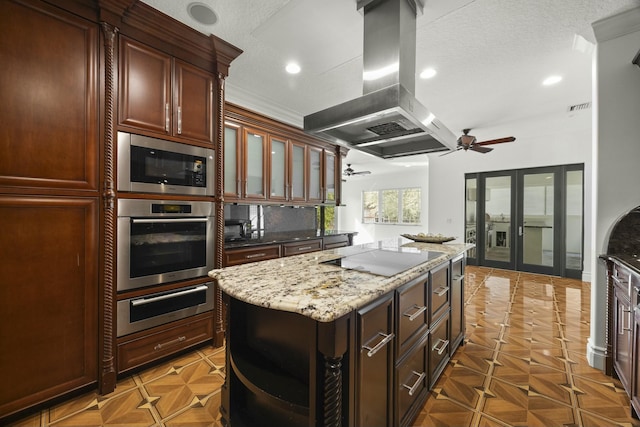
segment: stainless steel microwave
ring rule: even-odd
[[[118,132],[118,158],[117,187],[118,191],[205,196],[213,196],[215,189],[215,153],[213,149],[179,143],[145,136],[122,132]]]

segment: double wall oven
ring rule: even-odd
[[[144,198],[119,198],[117,208],[117,289],[119,296],[117,304],[117,337],[123,336],[209,311],[214,309],[214,288],[212,282],[206,282],[207,272],[214,268],[215,226],[215,210],[213,201],[191,199],[213,194],[213,150],[119,132],[118,138],[118,188],[119,192],[145,193]],[[166,194],[179,195],[180,200],[166,199]],[[185,286],[179,286],[180,282],[185,282]]]

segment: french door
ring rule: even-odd
[[[569,277],[581,278],[583,238],[583,164],[505,171],[466,174],[465,198],[466,214],[465,232],[466,242],[476,243],[476,249],[469,252],[469,263],[485,266]]]

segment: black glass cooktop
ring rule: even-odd
[[[427,262],[444,254],[443,252],[433,251],[410,251],[378,249],[352,254],[333,260],[322,263],[336,265],[346,269],[356,270],[378,275],[390,277],[405,271],[423,263]]]

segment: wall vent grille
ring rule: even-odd
[[[584,102],[586,103],[577,104],[569,106],[567,110],[568,112],[572,112],[589,109],[591,106],[591,102]]]

